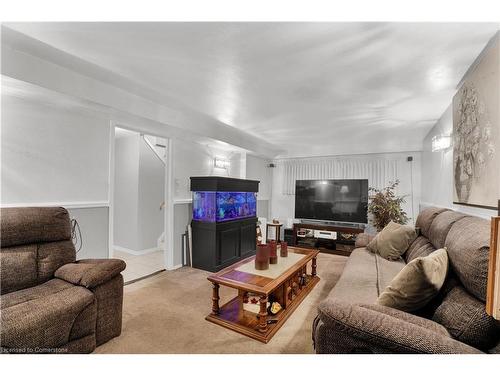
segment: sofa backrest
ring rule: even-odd
[[[490,233],[490,221],[481,218],[467,215],[453,210],[431,207],[423,210],[417,219],[416,226],[420,228],[421,234],[410,247],[405,255],[407,262],[418,256],[424,256],[439,248],[446,247],[448,252],[450,270],[447,282],[436,300],[432,319],[445,326],[455,338],[486,351],[497,343],[500,338],[500,332],[495,321],[485,313],[485,306],[488,269]]]
[[[76,261],[76,254],[74,246],[71,240],[71,225],[68,211],[61,207],[25,207],[21,208],[0,208],[0,294],[4,294],[34,286],[53,278],[54,273],[60,266]]]

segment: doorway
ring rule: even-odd
[[[115,258],[123,259],[128,266],[123,273],[125,283],[129,283],[143,278],[165,269],[165,227],[165,182],[167,152],[167,143],[165,139],[158,137],[141,133],[114,125],[114,130],[112,166],[112,202],[110,214],[112,218],[110,228],[112,232],[110,243],[110,255]]]

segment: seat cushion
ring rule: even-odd
[[[494,319],[490,316],[486,314],[484,303],[475,298],[460,286],[455,286],[444,298],[441,304],[434,313],[431,319],[444,326],[454,338],[484,351],[488,350],[495,346],[500,338],[500,329]]]
[[[341,276],[334,287],[329,294],[327,298],[329,299],[345,301],[352,301],[352,303],[373,303],[378,298],[377,279],[376,255],[367,250],[364,246],[353,250],[346,263]]]
[[[36,348],[56,348],[68,343],[74,324],[83,313],[84,320],[91,324],[89,331],[95,326],[95,320],[90,322],[88,318],[96,315],[94,311],[86,309],[96,302],[92,292],[82,287],[68,285],[64,281],[58,280],[51,283],[46,283],[36,287],[4,295],[1,298],[1,327],[1,338],[2,348],[21,348],[29,350]],[[81,332],[85,330],[78,328]]]
[[[19,304],[48,296],[59,292],[65,289],[73,287],[73,284],[67,282],[59,279],[52,279],[45,283],[35,286],[35,287],[23,289],[15,292],[3,295],[0,299],[0,309],[5,309]]]
[[[376,259],[377,277],[377,287],[378,295],[380,295],[384,290],[396,276],[405,266],[406,264],[402,258],[400,258],[397,260],[388,260],[378,255],[377,254]]]
[[[328,296],[329,299],[345,301],[356,303],[375,303],[380,293],[394,277],[405,265],[404,261],[400,259],[396,261],[390,261],[370,252],[370,251],[363,247],[353,250],[345,265],[342,275]]]

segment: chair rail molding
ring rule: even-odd
[[[73,201],[71,202],[25,202],[11,203],[1,204],[1,208],[7,208],[30,207],[63,207],[69,209],[96,208],[106,208],[110,206],[109,201],[87,201],[85,202]]]

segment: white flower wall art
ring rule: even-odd
[[[495,209],[500,198],[500,125],[499,120],[500,103],[499,58],[498,35],[496,40],[482,57],[473,71],[468,74],[453,100],[453,156],[454,178],[454,203]]]

